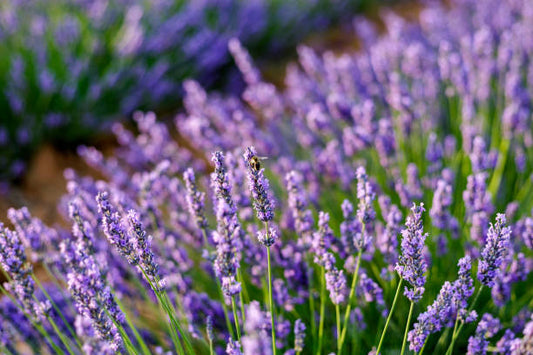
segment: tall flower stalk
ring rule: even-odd
[[[198,189],[193,168],[188,168],[183,175],[187,191],[186,198],[190,216],[193,218],[196,226],[200,231],[202,235],[204,247],[205,247],[209,255],[208,259],[211,260],[212,249],[208,235],[208,224],[205,215],[205,205],[204,201],[205,197],[205,193],[198,190]],[[217,276],[218,289],[220,293],[226,324],[231,336],[234,336],[234,331],[229,317],[227,308],[221,286],[220,281]]]
[[[496,223],[489,226],[486,238],[486,242],[482,250],[478,266],[477,278],[482,283],[477,292],[472,304],[470,310],[474,307],[485,285],[490,288],[494,287],[495,283],[496,274],[502,263],[509,247],[511,232],[511,228],[506,226],[506,218],[504,214],[498,213],[496,217]],[[464,325],[465,321],[458,316],[456,320],[451,342],[446,354],[451,354],[453,351],[454,344]]]
[[[236,208],[231,193],[231,187],[228,176],[223,153],[219,151],[213,153],[212,160],[215,165],[215,170],[211,175],[211,184],[214,191],[215,203],[215,210],[217,222],[217,230],[214,235],[214,240],[216,244],[216,249],[215,270],[217,277],[221,278],[222,288],[224,295],[231,298],[234,320],[237,333],[237,340],[240,341],[240,328],[235,301],[235,295],[240,295],[241,311],[244,318],[244,305],[241,288],[242,286],[238,279],[240,264],[242,246],[241,235],[241,228],[238,220]]]
[[[402,232],[401,254],[395,268],[400,278],[391,309],[389,314],[377,348],[377,355],[381,349],[386,332],[395,307],[399,291],[404,280],[408,283],[404,290],[404,294],[410,301],[410,309],[408,314],[402,346],[401,355],[405,350],[405,346],[411,318],[414,306],[414,304],[420,300],[424,292],[424,286],[426,279],[425,274],[427,267],[423,254],[424,244],[427,234],[423,233],[422,213],[425,211],[423,203],[419,205],[413,204],[411,210],[412,214],[407,218],[406,227]]]
[[[348,298],[348,302],[343,321],[344,327],[338,335],[339,339],[338,352],[341,353],[347,331],[349,318],[356,287],[362,255],[367,248],[371,241],[371,237],[367,233],[367,226],[375,217],[375,212],[372,205],[375,198],[375,194],[367,176],[366,171],[363,167],[359,167],[356,172],[357,184],[357,197],[359,201],[357,213],[357,222],[352,216],[353,212],[353,208],[349,202],[345,201],[342,206],[345,219],[347,219],[343,228],[349,243],[352,243],[357,253],[356,265]]]
[[[273,219],[274,215],[273,208],[273,202],[270,196],[269,185],[268,179],[264,178],[264,168],[261,168],[259,158],[256,154],[254,146],[247,148],[243,156],[247,169],[248,184],[253,200],[253,206],[256,212],[258,219],[264,223],[264,231],[258,231],[258,239],[261,244],[266,247],[267,253],[267,275],[269,304],[269,308],[271,319],[272,353],[276,355],[276,339],[274,307],[272,289],[272,277],[270,247],[277,241],[277,233],[275,229],[269,226],[269,222]]]

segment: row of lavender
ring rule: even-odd
[[[185,112],[175,118],[176,127],[195,150],[180,147],[171,137],[171,131],[151,114],[136,113],[137,137],[118,123],[112,127],[121,146],[111,158],[90,147],[79,148],[82,157],[105,176],[105,182],[66,171],[68,193],[58,207],[73,225],[72,232],[46,227],[25,209],[9,211],[14,230],[3,227],[1,263],[10,278],[2,306],[2,346],[6,353],[18,353],[21,343],[37,352],[44,344],[59,353],[163,353],[292,354],[351,353],[483,353],[530,354],[533,348],[533,251],[532,111],[533,5],[528,1],[460,0],[447,9],[431,2],[421,13],[419,25],[411,24],[390,13],[383,14],[389,32],[380,38],[370,24],[362,20],[356,22],[366,46],[355,54],[319,56],[308,48],[300,47],[300,63],[289,68],[283,93],[264,81],[237,39],[228,44],[247,85],[241,98],[206,93],[195,81],[185,83]],[[29,261],[43,264],[47,277],[34,277]]]
[[[9,167],[0,171],[0,180],[21,177],[29,153],[44,140],[67,143],[78,142],[97,130],[107,129],[109,120],[128,116],[136,109],[146,108],[162,110],[175,109],[182,92],[181,83],[184,79],[194,77],[205,85],[220,81],[228,70],[227,40],[232,37],[238,37],[258,54],[277,54],[293,45],[309,32],[322,30],[368,3],[350,0],[329,1],[227,0],[178,1],[174,0],[142,1],[138,0],[58,1],[40,0],[36,1],[8,0],[0,3],[0,112],[0,165]]]

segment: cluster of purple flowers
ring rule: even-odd
[[[35,343],[72,349],[72,353],[153,352],[240,354],[386,352],[400,347],[398,340],[404,334],[402,348],[427,353],[461,352],[480,353],[495,349],[507,354],[527,354],[531,347],[533,204],[531,108],[532,6],[530,1],[460,0],[448,8],[430,1],[421,11],[419,23],[410,23],[390,12],[382,13],[388,32],[380,36],[371,23],[358,19],[355,26],[362,39],[362,49],[352,54],[317,53],[306,47],[299,47],[300,64],[288,67],[284,91],[264,81],[244,47],[233,39],[230,49],[248,85],[241,98],[205,92],[197,82],[187,81],[184,111],[175,118],[179,134],[196,148],[194,152],[173,140],[169,128],[152,114],[136,114],[137,136],[119,124],[113,127],[120,146],[110,158],[92,148],[81,148],[81,155],[104,179],[83,177],[66,170],[67,192],[58,209],[72,222],[72,231],[47,227],[24,210],[9,212],[16,231],[0,228],[1,264],[12,280],[7,294],[19,296],[0,308],[0,350],[13,349],[28,338],[26,329],[42,330]],[[63,322],[73,330],[55,340],[47,334],[57,311],[48,307],[37,328],[22,314],[20,330],[13,329],[8,311],[19,305],[28,313],[35,309],[33,279],[24,251],[28,248],[59,285],[67,285],[68,290],[58,290],[75,312]],[[380,343],[372,343],[381,329]],[[458,262],[458,273],[448,265]],[[47,303],[39,293],[38,303]]]

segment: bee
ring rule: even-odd
[[[261,169],[261,165],[260,160],[264,160],[268,158],[266,157],[260,157],[253,155],[255,156],[252,156],[249,162],[250,165],[253,170],[258,171]]]

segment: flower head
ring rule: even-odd
[[[402,231],[401,254],[395,268],[399,275],[409,283],[412,288],[406,287],[404,294],[413,302],[418,302],[421,298],[424,291],[424,286],[426,279],[425,274],[427,267],[423,253],[424,243],[428,233],[423,233],[422,214],[425,210],[422,203],[419,205],[413,204],[412,210],[412,215],[407,217],[406,228]]]
[[[477,276],[482,284],[492,288],[495,283],[496,272],[502,263],[509,246],[509,241],[511,233],[511,229],[506,226],[506,219],[504,214],[498,214],[496,218],[496,223],[490,225],[487,235],[486,242],[481,254]]]
[[[302,320],[298,318],[295,322],[294,327],[294,338],[295,336],[294,350],[295,352],[299,352],[303,351],[304,346],[305,334],[306,327]]]
[[[207,221],[205,216],[204,205],[205,193],[199,191],[196,184],[196,180],[194,174],[194,170],[191,168],[189,168],[184,172],[183,177],[185,181],[187,193],[186,197],[189,210],[191,215],[194,219],[198,228],[203,230],[207,228]]]
[[[273,207],[273,202],[270,196],[268,179],[264,178],[264,168],[260,167],[259,159],[256,154],[255,148],[253,146],[247,148],[243,156],[247,167],[248,185],[253,198],[253,205],[257,215],[258,219],[264,222],[267,222],[272,220],[274,216]]]

